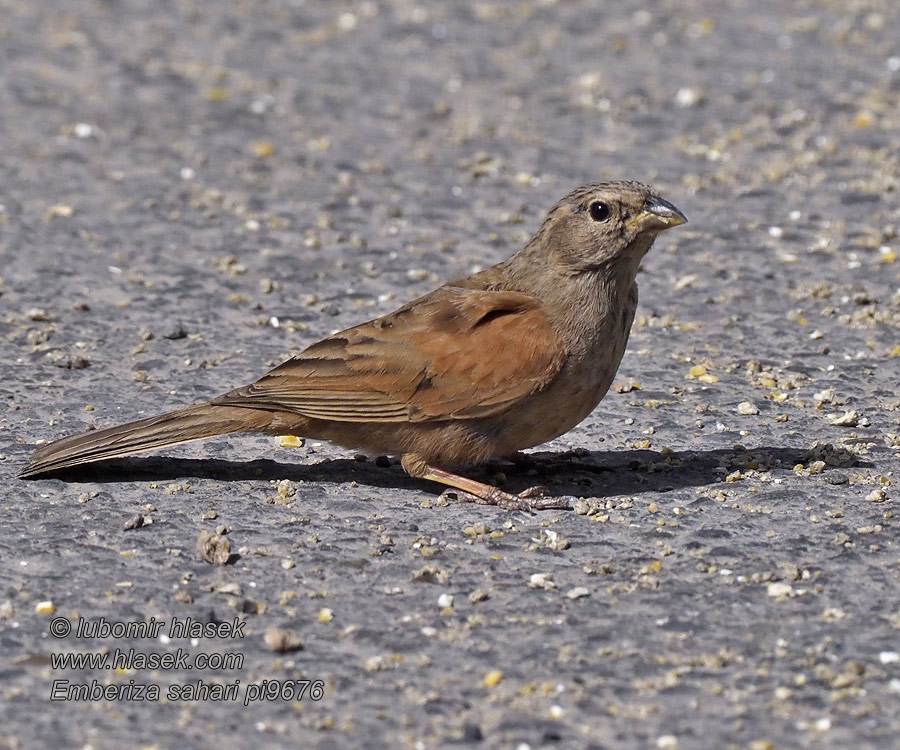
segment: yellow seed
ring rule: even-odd
[[[230,97],[228,90],[223,88],[210,88],[205,92],[205,96],[208,101],[215,102],[222,102],[227,101]]]
[[[485,687],[494,687],[502,681],[503,674],[501,670],[491,670],[483,677],[483,683]]]
[[[861,110],[856,115],[854,119],[854,124],[857,129],[866,129],[872,126],[874,122],[874,116],[872,112],[868,110]]]
[[[282,447],[293,447],[291,448],[302,447],[304,444],[304,440],[296,436],[290,435],[280,436],[279,442]]]
[[[275,152],[275,146],[271,142],[259,140],[261,141],[255,141],[251,143],[251,149],[254,155],[258,158],[266,158],[272,156]]]
[[[330,608],[324,607],[319,610],[317,618],[319,622],[324,623],[328,623],[332,621],[334,616],[333,612]]]
[[[716,376],[708,373],[701,375],[698,379],[702,382],[708,384],[713,384],[719,382],[719,378]]]
[[[35,606],[35,610],[37,614],[53,614],[55,611],[55,606],[52,601],[48,600],[38,602]]]
[[[705,366],[701,365],[696,365],[690,368],[689,374],[694,377],[699,377],[706,374],[707,370]]]

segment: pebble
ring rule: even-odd
[[[784,582],[772,582],[767,585],[767,595],[773,598],[784,598],[794,596],[795,594],[793,587],[789,584]]]
[[[299,635],[288,629],[273,626],[266,629],[264,636],[264,641],[271,650],[280,653],[285,653],[300,650],[304,647]]]
[[[206,562],[212,564],[223,565],[227,563],[231,556],[231,544],[229,540],[221,535],[205,530],[201,530],[197,537],[196,548],[199,557]]]
[[[676,93],[676,97],[675,98],[677,105],[683,108],[688,108],[698,105],[703,99],[703,94],[698,88],[682,87]]]
[[[553,577],[552,573],[535,573],[530,576],[528,584],[529,588],[549,590],[555,588],[555,584],[552,579]]]
[[[187,332],[183,324],[179,322],[163,334],[163,338],[170,340],[177,340],[185,338],[187,336]]]

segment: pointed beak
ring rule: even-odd
[[[684,214],[671,203],[655,195],[651,195],[646,201],[642,210],[628,223],[636,225],[641,232],[648,231],[657,232],[686,223],[687,219]]]

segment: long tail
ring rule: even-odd
[[[264,432],[271,419],[271,414],[257,409],[216,405],[204,403],[145,419],[67,437],[41,447],[32,454],[28,464],[20,474],[20,478],[30,478],[84,464],[133,454],[171,445],[237,432]]]

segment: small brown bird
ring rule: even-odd
[[[240,432],[306,436],[377,454],[400,454],[403,468],[411,476],[435,481],[461,491],[461,499],[513,509],[567,507],[564,500],[536,497],[538,488],[515,495],[449,471],[448,467],[474,465],[494,457],[507,457],[561,435],[582,421],[607,393],[624,353],[638,300],[636,277],[641,261],[660,231],[687,222],[683,213],[638,182],[606,182],[580,186],[556,204],[526,247],[506,260],[469,277],[453,281],[387,315],[337,333],[313,345],[252,383],[204,403],[150,418],[65,438],[36,449],[20,477],[30,478],[89,463],[204,438]]]

